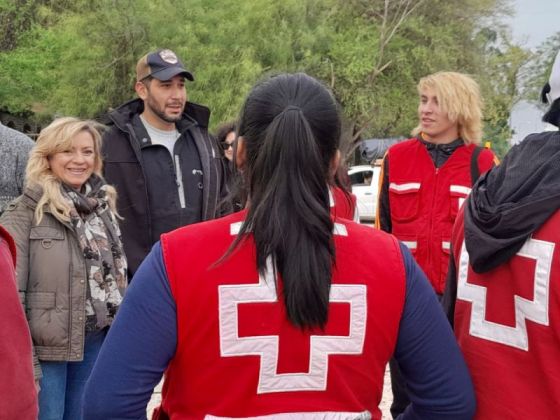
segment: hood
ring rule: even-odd
[[[486,272],[504,263],[516,254],[533,232],[545,223],[548,218],[560,208],[560,131],[531,134],[508,152],[502,163],[482,176],[475,185],[465,205],[465,243],[473,270],[478,273]]]
[[[144,108],[144,104],[142,100],[138,98],[125,102],[125,103],[119,106],[119,107],[108,113],[103,117],[102,122],[107,125],[115,124],[118,127],[122,129],[133,120],[134,115],[142,113]]]

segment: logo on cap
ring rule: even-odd
[[[178,63],[178,59],[175,53],[168,49],[166,49],[159,52],[159,54],[160,58],[165,62],[172,64],[174,64]]]

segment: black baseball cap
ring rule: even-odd
[[[160,49],[153,52],[148,53],[139,60],[136,67],[137,81],[140,81],[150,76],[162,81],[169,80],[178,75],[183,75],[187,80],[194,81],[193,75],[185,69],[183,64],[174,52],[168,49]]]

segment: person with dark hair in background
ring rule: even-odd
[[[0,216],[8,203],[23,193],[25,171],[30,151],[35,143],[27,136],[0,123]]]
[[[329,186],[339,163],[340,113],[334,97],[322,83],[302,73],[278,75],[258,83],[249,94],[241,113],[236,160],[245,178],[249,198],[246,210],[214,221],[181,228],[163,236],[140,267],[88,384],[84,408],[85,419],[143,418],[153,389],[165,371],[161,405],[155,412],[153,419],[253,418],[266,419],[381,419],[380,404],[385,366],[394,351],[411,385],[411,404],[402,418],[469,419],[475,406],[469,375],[448,323],[426,279],[408,251],[391,235],[331,215],[329,208]],[[126,357],[114,357],[126,348]]]
[[[108,183],[114,185],[119,195],[118,212],[124,218],[121,222],[124,246],[129,263],[129,281],[160,235],[182,226],[219,217],[225,210],[219,206],[227,192],[222,156],[215,141],[207,134],[210,111],[207,107],[188,101],[186,81],[194,81],[193,73],[189,72],[174,52],[167,49],[161,49],[145,54],[137,63],[135,91],[139,97],[122,105],[108,115],[109,130],[105,133],[103,139],[104,175]]]
[[[449,255],[451,230],[458,211],[479,175],[490,169],[497,161],[492,151],[478,146],[482,136],[482,101],[477,83],[469,76],[455,72],[440,72],[421,78],[418,84],[419,101],[418,110],[419,123],[412,133],[415,137],[391,146],[383,159],[376,222],[377,227],[396,236],[409,249],[429,280],[436,294],[440,297],[444,291]],[[404,411],[409,402],[405,382],[399,372],[398,364],[391,360],[391,384],[393,392],[392,415],[394,419]]]
[[[234,155],[235,147],[235,142],[237,137],[236,130],[236,121],[231,121],[219,125],[214,136],[223,151],[223,161],[225,170],[224,174],[229,192],[226,202],[231,206],[234,211],[240,211],[243,207],[243,203],[246,198],[243,193],[242,180],[238,175],[235,169]]]
[[[216,132],[215,137],[218,143],[223,148],[224,157],[231,166],[233,163],[234,149],[234,143],[237,136],[236,133],[236,121],[231,121],[222,124],[218,127]],[[232,168],[228,168],[231,170]]]
[[[483,176],[474,187],[454,226],[450,267],[443,302],[472,375],[478,402],[476,419],[556,419],[560,409],[560,154],[560,131],[556,129],[530,135],[509,150],[500,165]],[[542,97],[550,106],[542,120],[560,128],[560,51],[555,59],[549,81],[544,87]]]
[[[8,232],[0,226],[0,373],[0,419],[36,420],[38,412],[37,392],[34,381],[33,370],[32,343],[24,311],[18,297],[15,273],[16,253],[16,246]]]

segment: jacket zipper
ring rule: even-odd
[[[429,219],[430,220],[429,225],[428,235],[427,254],[427,259],[429,266],[431,266],[434,272],[434,265],[432,259],[431,261],[432,255],[431,248],[433,245],[432,243],[433,239],[433,217],[430,216]],[[434,187],[432,195],[432,201],[429,215],[432,215],[435,207],[436,194],[438,190],[438,180],[439,168],[436,167],[435,170],[434,183]],[[430,279],[433,285],[439,285],[439,279]],[[430,274],[433,275],[433,272]]]
[[[183,182],[183,177],[180,163],[180,159],[178,155],[173,156],[175,163],[175,171],[176,183],[177,185],[180,204],[182,209],[186,208],[186,200]]]

